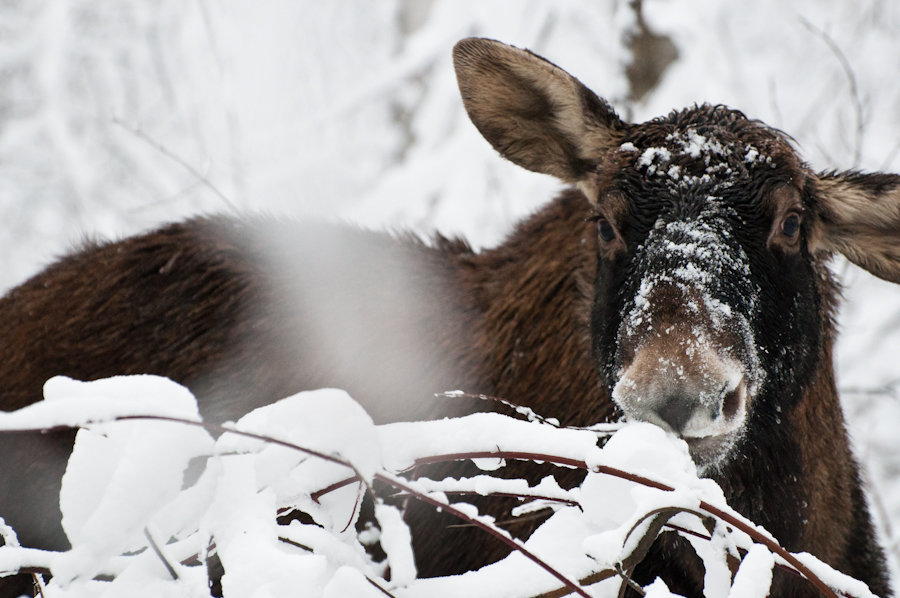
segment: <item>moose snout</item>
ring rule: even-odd
[[[724,456],[741,433],[747,413],[748,392],[744,368],[733,358],[712,349],[694,350],[691,355],[663,352],[664,347],[649,345],[637,351],[633,359],[626,367],[613,389],[613,398],[628,419],[650,422],[678,435],[688,442],[693,457],[698,466],[704,467],[714,463]]]

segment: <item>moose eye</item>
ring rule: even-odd
[[[781,233],[790,240],[793,240],[797,238],[800,229],[801,219],[801,215],[797,212],[789,212],[783,220],[781,226]]]
[[[599,218],[596,223],[599,236],[605,242],[611,242],[616,238],[615,231],[609,221],[604,218]]]

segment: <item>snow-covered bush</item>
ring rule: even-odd
[[[257,410],[224,427],[201,422],[194,397],[183,387],[164,378],[138,375],[84,383],[61,377],[47,381],[44,401],[0,417],[0,429],[13,430],[80,426],[60,494],[64,528],[73,548],[61,553],[8,545],[0,548],[0,573],[34,569],[52,573],[43,590],[45,596],[209,596],[207,560],[214,556],[225,570],[220,585],[225,596],[270,596],[525,597],[539,595],[615,596],[658,533],[672,530],[687,538],[706,565],[706,596],[766,596],[774,565],[812,575],[849,596],[870,596],[865,586],[829,569],[808,555],[790,555],[776,541],[728,508],[721,491],[711,480],[699,478],[684,443],[650,424],[568,430],[523,409],[516,417],[495,413],[478,413],[455,419],[375,425],[362,408],[342,390],[328,389],[301,393]],[[510,546],[512,554],[500,561],[464,575],[418,579],[402,505],[375,495],[375,524],[359,525],[361,494],[372,491],[376,484],[432,505]],[[526,542],[520,542],[465,500],[466,495],[521,497],[513,517],[548,508],[552,513]],[[562,489],[551,475],[532,487],[521,479],[505,479],[491,473],[513,458],[586,469],[587,475],[578,488]],[[436,480],[403,476],[421,463],[452,459],[471,459],[485,471],[470,478]],[[275,519],[288,508],[301,511],[310,517],[280,525]],[[656,597],[670,595],[658,579],[645,592]],[[378,542],[387,559],[377,562],[366,547]]]

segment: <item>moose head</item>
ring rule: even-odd
[[[628,418],[650,421],[685,438],[700,468],[714,468],[724,464],[751,429],[763,434],[781,421],[781,414],[803,398],[819,368],[831,368],[823,353],[830,347],[835,286],[825,264],[836,251],[879,277],[900,283],[900,177],[886,174],[814,173],[799,159],[786,135],[725,106],[694,106],[642,124],[624,123],[607,103],[566,72],[530,52],[484,39],[467,39],[457,44],[454,55],[461,93],[471,121],[499,153],[516,164],[578,186],[587,200],[585,215],[595,222],[599,248],[592,307],[592,342],[596,363],[615,403]]]

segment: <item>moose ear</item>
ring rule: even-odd
[[[481,133],[503,157],[529,170],[552,175],[568,183],[580,182],[597,167],[606,151],[612,147],[624,125],[611,107],[576,79],[558,67],[533,53],[492,40],[469,38],[457,43],[453,51],[455,71],[465,107],[471,120]]]
[[[900,283],[900,175],[877,173],[870,174],[854,172],[832,173],[819,174],[815,183],[817,188],[814,206],[818,222],[816,243],[820,248],[841,253],[854,263],[878,277],[896,283]]]

